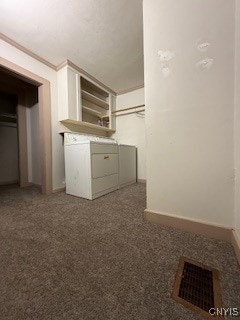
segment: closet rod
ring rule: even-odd
[[[112,114],[120,112],[124,112],[125,111],[134,109],[139,108],[145,107],[145,104],[141,105],[135,106],[134,107],[130,107],[122,109],[117,110],[112,112]]]
[[[129,111],[125,113],[115,114],[114,117],[119,117],[128,115],[132,114],[141,115],[143,116],[144,115],[139,113],[146,111],[145,110],[133,111],[129,110],[131,111]]]

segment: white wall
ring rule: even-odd
[[[0,56],[40,76],[46,79],[50,82],[51,92],[51,111],[52,133],[52,169],[53,189],[60,188],[64,186],[63,182],[64,180],[64,161],[63,152],[62,137],[58,133],[58,114],[57,91],[57,76],[56,71],[52,69],[35,59],[31,57],[7,43],[0,39]]]
[[[236,41],[235,50],[235,173],[236,177],[235,190],[235,228],[240,240],[240,2],[236,0],[236,17],[235,24],[236,22],[235,29],[235,43]]]
[[[234,179],[233,148],[234,100],[234,0],[184,0],[180,1],[172,0],[143,0],[144,24],[145,89],[146,115],[147,163],[147,209],[167,213],[226,226],[233,226],[234,214]],[[162,76],[158,50],[174,50],[175,58],[171,62],[172,74],[166,78]],[[208,70],[200,71],[195,64],[206,56],[215,59],[212,68]],[[207,53],[197,50],[197,43],[200,39],[211,44]]]
[[[0,148],[1,152],[0,161],[0,184],[3,183],[17,181],[19,180],[18,169],[18,143],[17,128],[13,124],[9,124],[1,122],[0,125]]]
[[[145,119],[134,114],[125,114],[127,115],[117,116],[116,119],[116,132],[114,136],[113,136],[119,143],[124,144],[135,145],[137,148],[137,165],[138,179],[146,179],[146,167],[145,150],[146,146],[145,135]],[[120,109],[134,106],[144,104],[144,88],[124,94],[118,95],[116,101],[116,110]]]

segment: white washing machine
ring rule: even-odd
[[[118,164],[118,146],[115,140],[111,139],[73,133],[65,133],[64,140],[65,169],[66,185],[66,193],[72,195],[92,200],[103,195],[118,189],[118,171],[119,173]]]

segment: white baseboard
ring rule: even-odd
[[[145,212],[145,217],[148,221],[172,227],[179,229],[196,234],[203,235],[207,237],[225,241],[231,243],[234,249],[239,265],[240,265],[240,238],[236,231],[231,227],[229,227],[192,219],[187,219],[187,218],[166,213],[159,212],[146,209]]]
[[[140,183],[146,184],[146,179],[137,179],[137,182]]]
[[[171,214],[153,211],[146,209],[145,212],[145,218],[149,221],[168,226],[180,229],[189,232],[201,235],[220,240],[226,241],[232,243],[232,228],[201,221],[190,219],[183,217],[176,216]]]
[[[29,182],[29,186],[32,186],[40,188],[42,187],[41,184],[39,184],[31,182],[30,184]]]
[[[240,239],[236,231],[234,229],[232,232],[232,240],[231,242],[235,252],[239,265],[240,265]]]
[[[136,183],[136,180],[131,180],[133,181],[129,181],[118,186],[120,187],[118,188],[122,188],[130,185]]]
[[[52,191],[52,193],[56,193],[61,192],[66,190],[66,187],[60,187],[62,188],[57,188]]]

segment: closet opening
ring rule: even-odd
[[[0,185],[19,184],[19,172],[18,149],[19,149],[18,142],[17,114],[18,98],[16,94],[7,92],[0,90],[0,147],[1,151],[0,164]]]
[[[0,70],[0,146],[2,153],[0,160],[0,184],[3,185],[17,184],[21,187],[26,187],[32,185],[42,187],[41,178],[40,147],[39,113],[38,94],[37,86],[28,83],[21,79],[16,78],[10,73]]]
[[[43,125],[43,116],[48,113],[48,106],[47,94],[43,95],[45,87],[45,93],[49,91],[47,80],[45,86],[35,81],[29,81],[29,78],[25,78],[23,74],[19,74],[12,70],[0,66],[0,146],[1,150],[0,163],[0,185],[3,186],[14,184],[18,184],[19,187],[37,186],[41,189],[42,193],[51,193],[51,166],[47,166],[50,170],[46,172],[46,158],[48,155],[48,165],[51,160],[49,157],[49,152],[45,153],[45,145],[48,143],[51,147],[51,136],[45,126],[50,123],[50,116]],[[47,112],[44,112],[43,107],[46,107]]]

